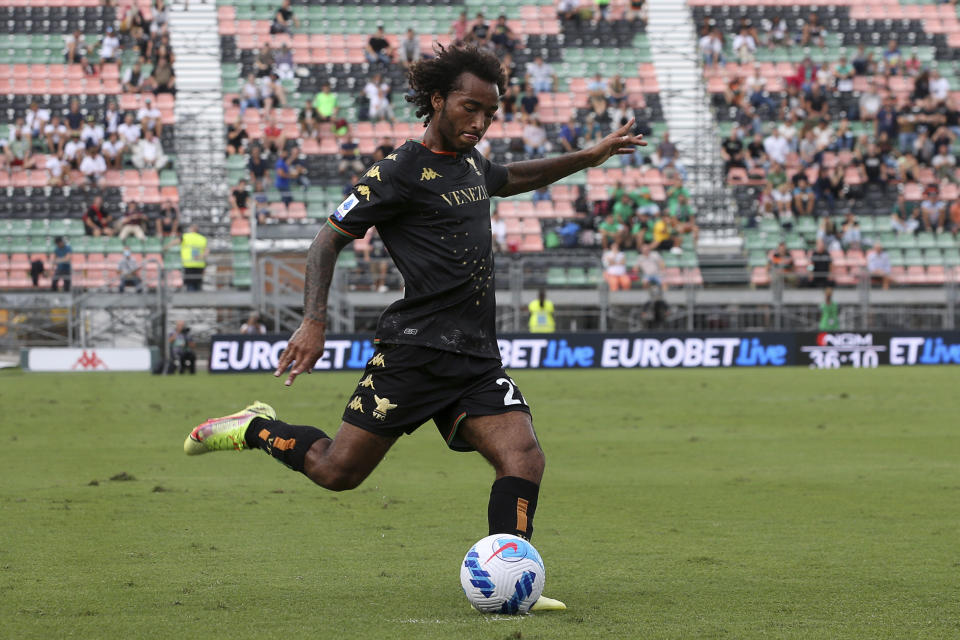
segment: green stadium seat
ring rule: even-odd
[[[547,269],[546,280],[546,285],[552,287],[564,287],[568,285],[567,271],[562,267],[551,267]]]

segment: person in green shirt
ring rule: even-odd
[[[832,299],[833,290],[831,286],[824,289],[824,301],[820,306],[820,317],[818,327],[820,331],[835,331],[839,329],[838,306]]]
[[[624,192],[617,201],[613,204],[612,211],[615,219],[619,222],[626,225],[633,216],[635,209],[635,203],[628,193]]]
[[[668,202],[668,212],[672,219],[674,228],[679,234],[692,234],[695,244],[698,240],[699,234],[699,229],[696,223],[696,213],[690,204],[684,189],[684,192],[680,192],[674,200]]]
[[[633,237],[635,246],[638,251],[642,249],[645,245],[652,245],[654,237],[653,234],[653,225],[650,220],[650,217],[646,214],[638,214],[633,219],[630,233]]]
[[[313,101],[313,105],[319,115],[319,120],[322,122],[332,121],[336,115],[338,110],[337,101],[337,94],[332,92],[329,83],[324,83],[320,92],[317,93]]]
[[[621,241],[626,232],[626,227],[616,219],[613,213],[607,215],[605,219],[598,224],[597,229],[600,233],[601,245],[605,250],[610,244]]]
[[[529,324],[529,331],[532,333],[552,333],[555,331],[554,308],[554,304],[546,298],[546,289],[540,288],[537,300],[530,301],[528,308],[530,313]]]
[[[775,191],[779,185],[787,181],[787,176],[782,166],[774,161],[767,173],[767,181],[769,182]]]
[[[638,195],[636,199],[638,213],[645,213],[652,216],[657,215],[660,210],[660,206],[651,198],[651,191],[649,187],[643,186],[638,191]]]

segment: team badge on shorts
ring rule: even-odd
[[[376,407],[373,412],[373,416],[381,421],[386,418],[386,412],[397,407],[399,405],[391,403],[388,398],[381,398],[374,394],[374,400],[376,403]]]

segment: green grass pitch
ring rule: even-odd
[[[957,368],[822,371],[807,370],[518,372],[515,377],[532,407],[547,461],[533,541],[546,560],[546,594],[567,601],[568,611],[516,618],[483,616],[469,608],[459,586],[459,563],[472,542],[486,535],[486,505],[492,473],[478,455],[449,452],[431,424],[399,442],[364,485],[349,493],[328,493],[257,451],[186,457],[181,442],[195,422],[234,410],[257,398],[274,404],[286,420],[334,429],[357,374],[303,375],[290,390],[268,375],[169,377],[122,374],[0,374],[0,638],[356,638],[479,639],[654,638],[960,638],[960,428],[957,421]]]

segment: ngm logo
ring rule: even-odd
[[[850,347],[873,346],[873,334],[845,333],[818,333],[816,341],[818,346],[827,347]]]

